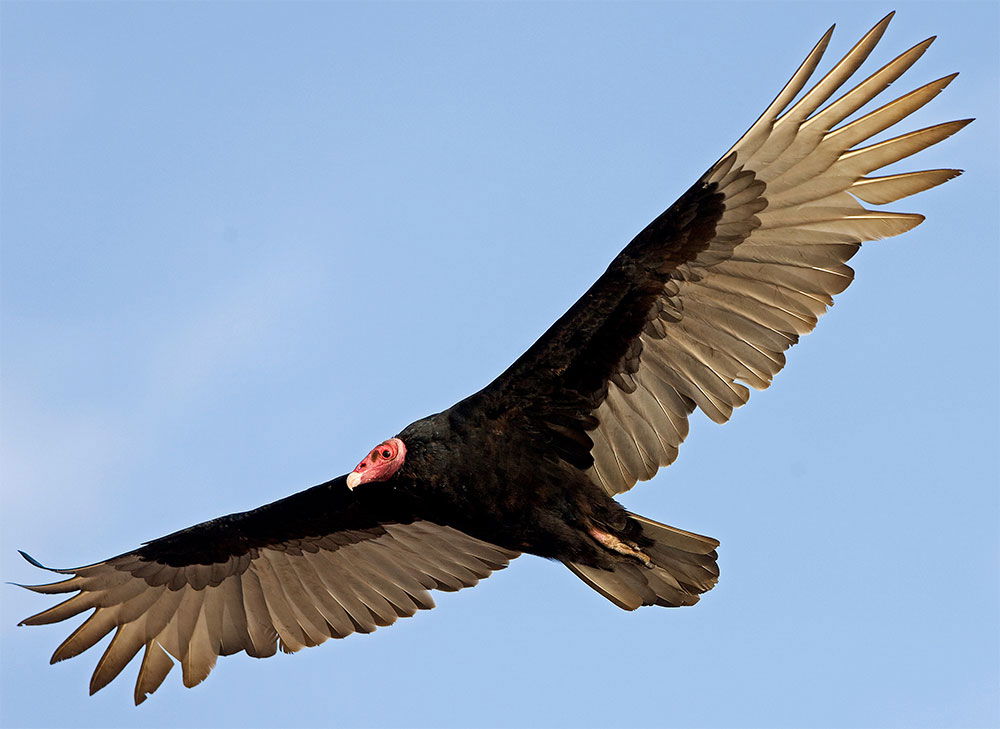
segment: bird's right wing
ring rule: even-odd
[[[872,172],[903,159],[954,134],[971,119],[940,124],[865,146],[859,146],[925,105],[952,81],[954,74],[930,82],[846,124],[846,119],[888,88],[924,53],[933,38],[917,44],[834,99],[881,39],[892,15],[875,25],[834,67],[797,100],[816,68],[832,34],[832,27],[820,40],[770,106],[742,138],[673,205],[639,233],[584,296],[499,378],[459,406],[483,408],[491,417],[511,419],[534,431],[543,453],[555,455],[583,471],[609,494],[623,492],[673,462],[688,431],[688,416],[696,407],[721,424],[749,398],[749,388],[765,389],[785,363],[785,351],[816,326],[817,320],[854,278],[847,264],[862,242],[899,234],[921,223],[922,215],[867,209],[858,200],[879,206],[930,188],[959,175],[959,170],[939,169],[871,177]]]
[[[144,648],[134,694],[137,705],[158,688],[176,661],[181,662],[184,686],[192,687],[206,678],[219,656],[244,651],[255,658],[274,655],[279,645],[287,653],[357,632],[368,633],[434,605],[428,589],[455,591],[475,584],[519,555],[446,526],[385,514],[378,503],[366,504],[340,478],[252,511],[219,518],[151,542],[136,550],[83,568],[51,570],[71,577],[51,584],[24,587],[43,594],[79,593],[57,605],[22,621],[23,626],[58,622],[92,609],[92,614],[54,651],[52,663],[79,655],[114,630],[114,636],[97,665],[89,687],[92,694],[112,680]]]

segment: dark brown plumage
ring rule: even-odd
[[[100,690],[142,650],[134,700],[141,702],[160,685],[176,660],[189,687],[209,674],[218,656],[243,651],[259,658],[370,630],[434,606],[428,589],[457,590],[474,584],[525,551],[562,562],[592,588],[622,608],[692,605],[717,582],[716,541],[627,512],[612,498],[672,462],[687,432],[687,417],[696,407],[720,424],[749,398],[749,388],[765,389],[784,364],[784,351],[809,331],[854,275],[846,263],[863,242],[905,232],[921,222],[921,215],[866,210],[859,202],[884,204],[935,186],[959,174],[958,170],[934,170],[870,178],[868,174],[942,140],[969,122],[945,123],[865,147],[858,146],[930,101],[954,76],[931,82],[845,125],[844,121],[909,69],[931,42],[919,43],[831,102],[885,33],[887,16],[795,104],[830,40],[828,30],[759,121],[678,200],[634,238],[584,296],[492,384],[445,411],[421,420],[372,450],[354,472],[255,510],[211,520],[91,566],[57,571],[68,579],[28,588],[44,594],[78,594],[22,622],[31,625],[57,622],[93,609],[91,616],[56,650],[52,661],[73,657],[115,631],[94,673],[90,690]]]

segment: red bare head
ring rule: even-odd
[[[398,438],[392,438],[379,444],[364,458],[347,478],[347,487],[352,490],[363,483],[385,481],[398,471],[405,461],[406,447],[402,440]]]

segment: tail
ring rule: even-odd
[[[651,559],[651,566],[646,566],[624,556],[612,571],[577,563],[563,562],[570,570],[596,591],[623,609],[632,610],[645,605],[672,607],[696,604],[700,594],[709,590],[717,583],[719,574],[716,549],[720,543],[715,539],[678,529],[629,512],[629,518],[641,528],[642,536],[653,543],[642,546],[642,551]]]

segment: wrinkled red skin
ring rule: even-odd
[[[392,438],[376,446],[358,465],[353,472],[360,475],[359,485],[371,482],[375,482],[387,480],[403,465],[406,455],[406,445],[398,438]]]

